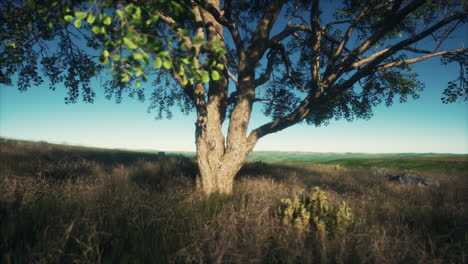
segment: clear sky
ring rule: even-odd
[[[120,105],[104,98],[104,92],[95,81],[95,89],[97,94],[94,104],[79,103],[66,105],[64,101],[65,89],[58,87],[56,91],[49,91],[47,83],[39,87],[33,87],[23,94],[14,86],[0,86],[0,137],[32,140],[110,148],[147,149],[174,151],[195,151],[194,137],[195,113],[186,116],[175,111],[172,119],[154,120],[155,114],[146,112],[149,102],[141,103],[126,96]],[[379,153],[424,152],[455,153],[468,153],[468,102],[458,102],[451,104],[443,104],[440,99],[448,81],[455,79],[458,69],[455,65],[442,67],[438,57],[417,64],[414,70],[420,74],[420,79],[426,86],[418,101],[410,99],[405,103],[401,104],[397,102],[389,108],[381,105],[375,109],[374,116],[369,120],[356,120],[352,122],[331,120],[328,126],[317,127],[301,124],[262,138],[257,144],[254,150],[304,151],[311,152],[356,152]],[[250,126],[251,130],[269,120],[261,115],[260,107],[255,107]]]
[[[19,92],[14,86],[0,86],[0,136],[14,139],[42,140],[50,142],[111,148],[146,149],[194,151],[194,114],[186,116],[176,112],[172,120],[154,120],[155,114],[146,113],[148,103],[142,103],[127,97],[120,105],[104,98],[103,91],[97,88],[97,96],[94,104],[79,103],[66,105],[63,99],[65,95],[64,89],[58,89],[54,92],[49,90],[47,84],[39,87],[35,87],[24,93]],[[380,106],[376,108],[374,116],[369,120],[357,120],[353,122],[332,120],[328,126],[317,127],[301,124],[267,136],[259,141],[255,150],[270,150],[324,152],[368,152],[372,153],[403,152],[423,152],[468,153],[468,102],[460,102],[449,104],[442,104],[440,98],[448,80],[454,79],[456,67],[440,67],[438,58],[421,64],[415,67],[426,87],[419,100],[410,100],[406,103],[401,104],[397,102],[391,107]],[[267,121],[258,107],[254,112],[251,124],[252,129]]]

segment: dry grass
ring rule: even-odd
[[[232,197],[215,196],[206,199],[194,189],[193,179],[196,168],[189,159],[172,156],[162,157],[113,152],[106,156],[102,150],[63,148],[44,144],[23,143],[19,145],[2,142],[0,154],[0,263],[466,263],[468,243],[468,180],[466,172],[425,172],[425,175],[440,180],[440,188],[398,185],[386,182],[383,177],[364,169],[317,165],[294,167],[256,163],[247,164],[240,173]],[[344,201],[352,208],[356,220],[351,229],[339,235],[319,237],[312,232],[300,232],[291,225],[283,224],[278,212],[281,198],[292,198],[304,193],[309,193],[316,185],[325,191],[331,204],[338,204]]]

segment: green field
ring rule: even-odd
[[[411,169],[467,169],[468,154],[432,153],[383,153],[379,154],[363,153],[328,153],[306,152],[261,151],[253,151],[247,158],[248,162],[259,162],[274,163],[296,165],[318,164],[341,165],[345,166],[372,167],[404,168]],[[196,154],[192,152],[167,152],[167,154],[180,155],[191,158]],[[144,153],[158,153],[158,151],[145,150]]]
[[[259,153],[269,158],[270,163],[258,161],[247,163],[238,174],[232,196],[215,195],[207,199],[195,189],[196,163],[183,155],[160,155],[152,153],[67,146],[53,144],[0,139],[0,263],[396,263],[466,263],[468,240],[466,221],[468,214],[468,178],[465,158],[458,156],[395,157],[370,159],[362,154]],[[372,167],[384,167],[395,173],[411,169],[414,173],[439,180],[439,187],[397,185],[372,172]],[[341,155],[355,158],[344,160]],[[310,160],[302,160],[307,154]]]
[[[468,154],[459,154],[437,153],[387,153],[381,154],[359,153],[326,153],[304,152],[291,152],[269,151],[258,151],[251,153],[248,157],[248,161],[261,161],[270,163],[285,162],[309,162],[322,163],[336,160],[353,159],[391,159],[414,158],[447,158],[451,157],[462,158],[468,158]]]
[[[411,158],[404,159],[402,158],[395,158],[387,159],[378,158],[374,159],[342,159],[325,162],[322,164],[333,165],[339,165],[349,167],[360,167],[371,168],[375,167],[380,168],[391,168],[413,170],[451,170],[468,171],[468,160],[451,161],[441,160],[422,159],[420,158],[415,159]]]

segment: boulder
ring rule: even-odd
[[[417,175],[410,173],[402,173],[404,174],[394,175],[388,175],[387,174],[386,179],[392,182],[402,184],[412,184],[423,185],[439,187],[439,181],[435,179],[430,178]]]

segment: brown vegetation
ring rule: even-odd
[[[467,253],[468,178],[466,172],[425,172],[427,176],[438,179],[441,183],[439,188],[395,185],[366,169],[318,165],[303,167],[291,167],[258,163],[247,164],[241,171],[232,196],[214,195],[205,200],[202,193],[196,191],[194,180],[196,169],[190,159],[174,156],[159,157],[136,153],[108,152],[108,159],[100,159],[95,150],[77,151],[44,144],[23,146],[2,142],[0,156],[0,251],[2,263],[466,263]],[[339,206],[344,200],[351,209],[354,220],[349,228],[333,235],[318,236],[315,229],[300,230],[282,219],[280,210],[281,199],[298,197],[302,194],[310,194],[316,186],[324,190],[330,205]],[[112,155],[119,160],[123,154],[133,161],[124,164],[112,161]],[[62,153],[59,158],[51,153]]]

